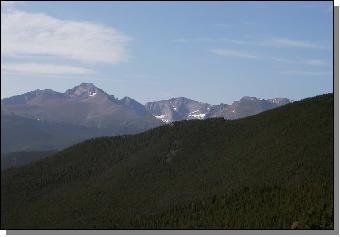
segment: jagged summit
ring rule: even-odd
[[[96,96],[98,92],[99,93],[106,94],[104,91],[96,87],[94,84],[90,83],[81,83],[81,84],[71,89],[69,89],[64,93],[69,96],[74,97],[83,96],[81,97],[88,96]]]
[[[118,99],[118,103],[122,105],[132,109],[136,111],[140,114],[146,115],[149,114],[149,113],[144,106],[137,101],[132,98],[126,96],[119,100]]]
[[[119,100],[122,101],[123,101],[127,103],[133,103],[138,102],[130,97],[126,96],[121,99]]]
[[[260,99],[256,97],[247,96],[244,96],[239,100],[244,101],[255,101]]]

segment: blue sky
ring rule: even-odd
[[[244,96],[254,96],[263,98],[286,97],[295,100],[333,91],[333,21],[332,2],[18,2],[1,3],[1,98],[7,97],[36,89],[50,88],[62,92],[82,82],[90,82],[119,98],[129,96],[143,103],[163,99],[182,96],[213,104],[230,103]]]

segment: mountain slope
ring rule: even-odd
[[[333,229],[333,94],[328,94],[297,102],[253,116],[237,120],[212,119],[177,122],[173,124],[156,128],[142,134],[92,139],[76,145],[49,157],[26,166],[12,169],[2,172],[1,183],[1,228],[6,229],[26,228],[30,229],[53,228],[80,229],[145,228],[262,229],[288,229],[292,228],[311,229],[319,228],[326,229]]]
[[[110,131],[97,128],[91,128],[83,126],[79,126],[71,124],[32,119],[13,115],[1,115],[1,152],[6,153],[20,151],[40,151],[58,149],[66,147],[93,137],[103,136],[112,134]]]
[[[38,150],[45,150],[62,148],[92,137],[108,135],[131,134],[141,132],[163,124],[162,122],[148,113],[142,105],[130,98],[124,98],[120,100],[89,83],[83,83],[71,89],[67,90],[64,94],[49,89],[45,90],[37,90],[20,95],[1,100],[1,133],[2,141],[1,146],[4,152]]]
[[[287,104],[291,102],[291,101],[285,98],[278,98],[265,100],[254,97],[244,96],[246,97],[243,97],[238,101],[233,102],[232,105],[227,108],[223,114],[224,119],[236,119],[245,117],[257,114],[264,111],[268,110]]]
[[[144,106],[135,100],[129,97],[123,97],[123,98],[119,100],[119,103],[127,107],[132,109],[138,113],[140,115],[150,115],[150,114],[146,109]]]

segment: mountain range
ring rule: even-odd
[[[213,105],[196,101],[183,97],[175,98],[153,102],[149,102],[145,104],[146,109],[157,118],[166,123],[177,121],[195,119],[205,119],[209,118],[222,117],[226,119],[237,119],[248,116],[257,114],[261,112],[281,106],[294,101],[285,98],[263,99],[259,99],[255,97],[244,96],[238,101],[234,101],[231,105],[225,104]]]
[[[284,98],[278,98],[265,100],[254,97],[244,97],[230,105],[226,104],[212,105],[196,101],[183,97],[175,98],[147,103],[144,105],[129,97],[119,99],[112,95],[108,94],[91,83],[83,83],[67,90],[63,93],[54,91],[50,89],[38,90],[7,98],[1,99],[1,149],[2,153],[25,151],[39,151],[60,149],[92,137],[131,134],[142,132],[152,128],[176,121],[220,117],[227,119],[236,119],[256,114],[292,102],[291,100]]]

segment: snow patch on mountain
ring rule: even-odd
[[[163,114],[161,115],[155,116],[156,118],[161,120],[166,123],[169,123],[170,121],[171,120],[167,119],[167,116]]]
[[[188,116],[189,119],[193,118],[194,119],[205,119],[203,118],[207,115],[205,114],[192,114]]]

